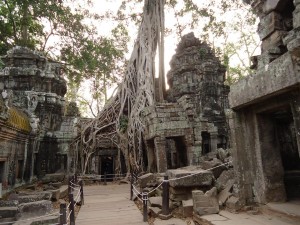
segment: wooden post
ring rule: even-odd
[[[130,186],[130,200],[133,200],[133,173],[131,173]]]
[[[107,175],[105,171],[104,174],[104,185],[107,185]]]
[[[69,194],[70,209],[69,207],[69,209],[71,213],[70,214],[70,225],[75,225],[75,212],[74,201],[73,194]]]
[[[164,183],[162,184],[163,186],[163,191],[162,208],[162,214],[165,215],[169,215],[170,210],[169,209],[169,187],[168,176],[164,176]]]
[[[68,176],[68,194],[71,194],[72,189],[71,188],[71,178],[72,177]]]
[[[64,225],[67,224],[67,220],[66,209],[66,203],[62,203],[61,205],[60,203],[60,225]]]
[[[148,194],[143,192],[142,194],[143,206],[143,221],[146,222],[147,222],[148,218],[147,208]]]
[[[79,181],[80,187],[80,191],[81,205],[84,205],[84,198],[83,185],[83,181],[81,180]]]

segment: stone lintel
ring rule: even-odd
[[[273,96],[279,95],[297,87],[300,83],[300,78],[298,70],[299,66],[294,64],[291,54],[288,52],[275,60],[271,63],[266,65],[264,69],[257,71],[257,73],[249,76],[235,84],[231,87],[231,91],[229,94],[229,99],[230,107],[236,110],[247,106],[261,101]]]

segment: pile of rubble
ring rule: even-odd
[[[164,174],[154,174],[150,173],[140,176],[137,183],[140,190],[140,192],[149,192],[149,199],[150,213],[161,218],[162,200],[162,185],[159,186],[163,180],[163,176],[167,175],[169,179],[169,189],[170,209],[174,212],[178,212],[184,217],[190,217],[194,215],[200,215],[214,214],[225,208],[231,211],[236,211],[242,208],[238,196],[238,187],[236,183],[232,163],[232,158],[230,154],[230,150],[226,150],[219,148],[216,152],[212,152],[207,154],[201,158],[199,165],[195,166],[191,166],[169,170]]]
[[[55,203],[59,202],[67,196],[68,192],[68,186],[62,184],[65,177],[65,174],[47,174],[42,180],[41,182],[37,182],[33,184],[25,186],[21,188],[17,189],[13,193],[7,194],[3,200],[0,200],[0,223],[3,224],[11,224],[12,221],[20,221],[13,224],[21,224],[26,224],[31,225],[32,223],[45,224],[55,224],[59,222],[58,209],[54,208]],[[53,216],[37,218],[47,214],[53,214]],[[37,219],[30,219],[35,218]]]

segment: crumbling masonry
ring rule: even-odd
[[[67,117],[63,115],[65,104],[64,96],[66,92],[66,83],[62,76],[62,64],[50,60],[38,53],[22,47],[15,47],[6,54],[2,59],[5,64],[5,68],[0,71],[0,164],[0,181],[3,185],[4,190],[24,181],[29,181],[36,177],[41,177],[47,173],[53,173],[59,171],[67,171],[67,167],[71,164],[68,160],[69,144],[75,135],[74,130],[74,123],[76,120],[77,112]]]
[[[227,96],[230,88],[224,84],[225,76],[225,67],[221,65],[219,59],[214,55],[213,51],[206,43],[202,43],[191,33],[182,37],[181,42],[177,45],[176,53],[173,57],[170,63],[171,69],[167,75],[168,83],[170,88],[167,94],[167,101],[149,107],[144,109],[144,121],[146,129],[144,135],[146,146],[148,161],[148,171],[155,172],[164,172],[168,169],[173,169],[190,165],[197,165],[200,157],[204,154],[211,152],[215,152],[218,148],[226,148],[228,143],[228,131],[225,114],[225,110],[228,106]]]
[[[230,105],[233,110],[230,120],[234,157],[235,168],[240,188],[240,201],[244,204],[250,204],[254,202],[263,203],[274,201],[285,201],[300,196],[300,75],[300,67],[299,63],[300,57],[300,0],[257,0],[255,1],[244,1],[250,4],[260,19],[258,32],[262,42],[261,49],[263,54],[253,58],[255,73],[232,86],[229,96]]]

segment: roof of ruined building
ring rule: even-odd
[[[31,128],[29,120],[29,119],[25,113],[15,107],[9,107],[8,110],[8,118],[6,122],[9,125],[17,129],[30,134]]]

